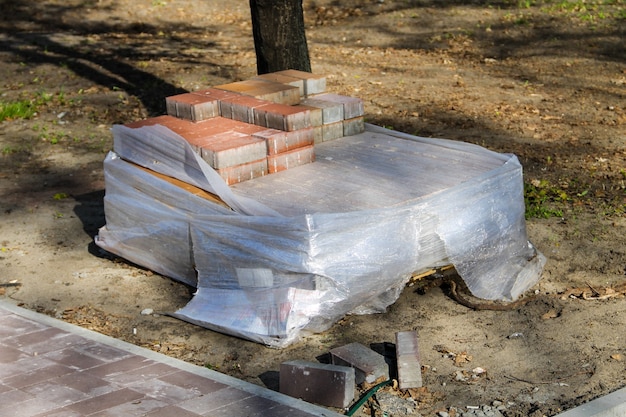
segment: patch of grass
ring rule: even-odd
[[[524,198],[526,209],[526,218],[540,218],[563,217],[563,207],[569,200],[568,194],[562,189],[554,186],[545,180],[540,180],[524,184]]]
[[[7,102],[0,101],[0,121],[8,120],[29,119],[36,115],[39,107],[48,103],[53,99],[53,95],[45,92],[39,92],[34,98],[28,99],[24,99]]]
[[[8,120],[23,119],[29,119],[33,117],[36,113],[36,108],[34,104],[31,100],[18,100],[20,101],[8,102],[0,102],[0,121]]]
[[[545,1],[544,11],[556,13],[565,13],[581,19],[581,21],[589,22],[606,19],[612,17],[618,19],[623,18],[624,8],[618,7],[624,4],[623,0],[597,0],[593,1],[583,0],[559,0],[555,1]]]
[[[10,155],[18,152],[18,149],[15,148],[10,146],[5,146],[2,150],[2,154],[5,155]]]
[[[53,197],[54,200],[62,200],[67,198],[70,196],[66,193],[56,193]]]

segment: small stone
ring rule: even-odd
[[[149,315],[153,314],[154,310],[150,308],[145,308],[147,309],[143,309],[140,314],[143,315]]]
[[[439,411],[438,414],[439,417],[449,417],[449,413],[445,411]]]

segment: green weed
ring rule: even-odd
[[[10,155],[18,152],[18,150],[17,149],[10,146],[5,146],[2,150],[2,154],[6,156],[6,155]]]
[[[563,190],[552,185],[545,180],[524,184],[524,198],[526,210],[526,218],[540,218],[563,217],[563,205],[568,202],[569,198],[568,194]]]
[[[53,99],[53,95],[45,92],[39,92],[32,98],[21,99],[16,101],[4,102],[0,101],[0,121],[8,120],[29,119],[36,115],[39,107],[45,105]]]
[[[21,101],[7,102],[9,103],[0,102],[0,121],[8,120],[23,119],[29,119],[33,117],[36,113],[36,108],[34,104],[29,100],[19,100]]]

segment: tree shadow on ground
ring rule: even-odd
[[[334,26],[337,22],[354,24],[364,33],[370,32],[380,34],[379,39],[392,39],[381,47],[402,49],[439,50],[451,50],[450,43],[456,40],[463,41],[470,40],[479,44],[479,60],[486,57],[502,60],[512,56],[534,57],[559,56],[565,57],[578,56],[585,50],[588,57],[615,62],[626,62],[626,49],[623,44],[626,28],[623,24],[623,11],[619,12],[619,5],[614,7],[610,4],[592,5],[577,10],[574,3],[568,8],[560,3],[537,4],[533,2],[507,1],[459,0],[437,1],[433,0],[391,1],[376,0],[367,2],[352,0],[350,1],[310,2],[307,11],[312,25],[327,24]],[[482,14],[478,26],[464,25],[463,10],[474,10]],[[372,25],[372,16],[382,14],[393,17],[393,24],[388,24],[379,19],[379,24]],[[432,9],[449,11],[449,19],[433,20]],[[531,7],[541,8],[541,13],[527,14]],[[329,13],[328,22],[319,19],[320,14]],[[465,48],[462,52],[467,58],[472,56]],[[358,17],[366,15],[361,27]],[[581,45],[594,45],[590,48],[581,48]],[[335,42],[340,43],[338,36]]]
[[[203,38],[203,34],[210,33],[213,29],[209,27],[200,29],[189,25],[161,24],[157,22],[146,23],[106,21],[77,21],[74,16],[79,16],[81,11],[88,12],[93,2],[83,2],[78,5],[59,5],[33,1],[16,2],[0,1],[0,7],[5,11],[0,19],[0,50],[10,53],[16,61],[32,64],[50,64],[69,69],[78,76],[110,89],[122,90],[139,99],[150,115],[164,114],[165,108],[164,97],[187,91],[149,72],[141,69],[137,66],[138,61],[156,59],[171,59],[191,65],[201,64],[207,66],[207,73],[215,75],[229,74],[233,69],[220,63],[214,65],[191,54],[184,54],[181,50],[205,49],[216,45]],[[163,36],[163,32],[182,34],[186,36],[177,35]]]

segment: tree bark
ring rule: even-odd
[[[311,68],[305,31],[302,0],[250,0],[253,34],[255,48],[257,60],[257,73],[262,74],[289,69],[311,72]]]

